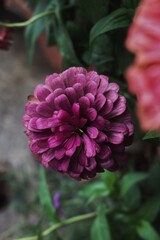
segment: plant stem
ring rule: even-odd
[[[44,231],[42,232],[42,236],[45,237],[56,230],[64,226],[65,226],[78,222],[85,220],[90,219],[96,216],[97,214],[97,212],[93,212],[91,213],[85,214],[72,217],[57,223],[53,225]],[[38,236],[33,236],[31,237],[26,237],[18,239],[14,239],[17,240],[38,240]],[[112,209],[107,209],[106,208],[105,213],[109,213],[111,210]]]
[[[8,27],[12,28],[17,27],[25,27],[31,24],[39,19],[40,19],[46,16],[53,14],[55,14],[56,10],[55,8],[54,10],[50,10],[37,14],[26,21],[23,22],[11,23],[0,22],[0,27]],[[64,6],[63,6],[61,10],[65,10],[73,7],[71,6],[73,5],[66,5]]]
[[[8,27],[12,28],[17,27],[25,27],[29,25],[30,24],[31,24],[39,19],[44,17],[55,13],[55,10],[49,10],[51,11],[43,12],[32,17],[26,21],[22,22],[12,23],[8,23],[0,22],[0,27]]]

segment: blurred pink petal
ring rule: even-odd
[[[126,41],[126,45],[129,50],[135,54],[135,60],[132,66],[127,70],[126,75],[130,91],[137,96],[137,113],[140,120],[141,126],[144,130],[160,130],[160,0],[142,0],[137,10],[135,17],[131,26],[129,30],[128,35]]]

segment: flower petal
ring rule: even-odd
[[[95,107],[98,112],[104,105],[106,101],[106,97],[102,94],[97,94],[95,102]]]
[[[97,138],[99,132],[97,128],[95,127],[88,127],[87,129],[88,135],[89,133],[90,138],[94,139]]]
[[[64,94],[63,94],[59,95],[59,96],[55,98],[54,102],[55,106],[59,109],[63,109],[63,110],[68,112],[71,113],[71,105],[66,95]]]
[[[96,92],[100,93],[104,93],[108,88],[108,77],[104,75],[100,75],[100,80],[98,88],[98,91]]]
[[[97,115],[97,111],[93,108],[89,108],[88,110],[87,108],[87,116],[90,121],[94,121],[96,119]]]
[[[45,86],[46,85],[39,84],[35,89],[34,94],[36,98],[38,98],[39,101],[45,101],[46,97],[51,93]]]
[[[95,158],[89,158],[88,161],[87,165],[84,167],[89,171],[93,171],[96,167],[97,164]]]
[[[98,152],[98,157],[103,160],[104,160],[108,159],[111,155],[111,150],[109,146],[103,144],[102,146],[101,144],[101,149],[99,153]]]
[[[123,133],[109,132],[107,136],[108,136],[108,141],[112,143],[113,144],[119,144],[123,142],[124,138],[124,137]]]
[[[55,109],[54,104],[54,102],[55,98],[64,93],[64,92],[61,88],[57,88],[54,92],[51,93],[47,96],[46,101],[53,109]]]
[[[53,115],[53,111],[46,102],[41,102],[41,103],[37,105],[36,109],[37,113],[45,117],[51,117]]]
[[[64,157],[60,160],[57,160],[53,159],[53,160],[49,162],[49,166],[54,169],[64,173],[67,172],[69,165],[70,161],[69,157]]]
[[[85,134],[83,134],[84,147],[85,153],[87,157],[94,157],[96,154],[96,150],[93,140],[92,140]]]
[[[77,95],[75,89],[73,87],[69,87],[65,89],[65,94],[67,95],[68,99],[72,105],[74,102],[77,102]]]
[[[107,113],[107,117],[108,119],[121,115],[124,111],[125,113],[126,107],[126,101],[125,97],[121,96],[120,95],[116,102],[112,110],[108,115]]]

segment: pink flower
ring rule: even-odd
[[[105,169],[113,171],[118,169],[125,159],[125,146],[130,144],[133,136],[133,127],[130,115],[126,109],[126,99],[122,96],[118,94],[119,86],[115,83],[108,83],[108,77],[103,75],[99,75],[94,71],[87,72],[83,67],[73,67],[59,74],[55,73],[47,77],[44,85],[38,85],[34,92],[34,96],[29,96],[29,101],[26,105],[26,112],[23,118],[23,122],[26,129],[26,135],[28,136],[30,149],[45,167],[49,167],[63,173],[67,173],[72,177],[78,180],[93,178],[97,172],[101,172]]]
[[[12,30],[8,28],[4,28],[0,29],[0,49],[7,50],[8,50],[9,46],[10,47],[12,40]]]
[[[126,42],[127,48],[135,54],[135,60],[133,65],[127,70],[126,77],[128,81],[130,91],[137,96],[138,103],[137,106],[137,110],[141,125],[144,130],[155,130],[160,129],[160,0],[142,0],[140,5],[137,10],[133,23],[130,28]]]

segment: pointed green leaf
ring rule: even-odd
[[[122,179],[120,183],[120,195],[123,197],[129,190],[132,187],[139,182],[143,181],[144,180],[148,177],[148,174],[144,173],[129,173],[125,175]]]
[[[132,21],[133,13],[131,10],[123,8],[121,8],[116,10],[109,15],[99,20],[92,28],[90,34],[90,45],[92,49],[92,45],[96,38],[102,34],[108,32],[112,30],[128,27]]]
[[[25,30],[25,39],[27,51],[28,59],[29,63],[31,63],[33,58],[35,47],[36,42],[42,32],[44,31],[45,27],[44,20],[40,19],[35,22],[27,26]]]
[[[137,227],[136,230],[138,235],[144,240],[160,240],[160,237],[157,232],[150,223],[144,220],[141,220],[141,221]]]
[[[61,54],[65,59],[66,60],[70,63],[70,66],[81,66],[81,64],[76,55],[71,39],[67,30],[63,25],[62,25],[57,28],[56,36],[56,40],[58,44]]]
[[[143,138],[143,140],[151,139],[156,138],[160,138],[160,132],[156,131],[149,131],[148,134],[147,132]]]
[[[94,201],[97,198],[105,197],[109,195],[110,192],[106,185],[102,182],[95,182],[93,183],[87,184],[81,191],[79,194],[81,195],[79,196],[86,197],[87,199],[87,200],[86,204],[90,204],[89,203]]]
[[[56,4],[56,10],[55,14],[56,18],[55,27],[55,33],[56,41],[59,47],[61,55],[62,55],[65,62],[68,67],[71,66],[80,66],[82,65],[77,56],[75,52],[73,44],[70,36],[68,31],[63,22],[63,20],[61,16],[61,13],[60,2],[56,0],[55,2]]]
[[[98,210],[97,216],[93,223],[91,230],[91,240],[111,240],[111,237],[110,230],[107,218],[103,207],[100,207]]]
[[[49,219],[53,222],[57,222],[57,217],[56,212],[53,205],[49,191],[46,179],[45,172],[43,167],[40,167],[40,171],[39,188],[39,195],[40,203],[44,210],[44,212]]]
[[[105,171],[105,172],[100,175],[100,176],[102,180],[105,184],[110,194],[114,189],[118,178],[118,173],[114,172],[114,173],[109,171]]]

